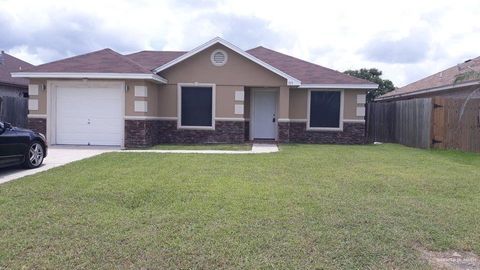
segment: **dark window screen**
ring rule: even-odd
[[[181,96],[181,126],[212,126],[212,87],[182,87]]]
[[[340,105],[341,93],[336,91],[311,91],[310,108],[310,127],[320,127],[337,128],[339,127],[340,113]]]

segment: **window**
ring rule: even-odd
[[[308,125],[309,129],[330,130],[342,130],[342,123],[343,91],[316,91],[311,90],[309,97],[309,121]]]
[[[180,86],[180,103],[179,101],[180,108],[179,127],[189,128],[214,128],[213,117],[213,97],[214,95],[213,86]]]

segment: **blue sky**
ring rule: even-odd
[[[224,0],[217,1],[203,0],[193,0],[175,1],[171,0],[105,1],[58,1],[0,0],[0,49],[34,64],[39,64],[70,56],[108,47],[122,53],[127,53],[142,50],[189,50],[217,36],[223,37],[243,49],[247,49],[261,45],[340,71],[365,67],[376,67],[384,71],[384,77],[392,80],[398,87],[448,67],[480,55],[480,24],[478,20],[480,13],[480,1],[432,1],[428,0],[420,1],[334,1]]]

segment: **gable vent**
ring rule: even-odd
[[[225,51],[221,50],[218,49],[213,52],[211,56],[211,61],[213,65],[218,66],[224,66],[228,59],[227,53]]]

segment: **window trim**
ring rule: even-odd
[[[306,127],[307,131],[343,131],[344,113],[344,89],[308,89],[307,110],[307,120]],[[340,108],[339,123],[339,127],[311,127],[310,125],[311,108],[311,93],[314,92],[328,92],[326,91],[340,92]]]
[[[216,84],[210,83],[178,83],[177,86],[177,129],[181,129],[202,130],[215,130],[215,108]],[[183,126],[181,123],[182,117],[182,113],[181,115],[182,109],[181,105],[182,103],[182,87],[212,87],[212,113],[211,126]]]

